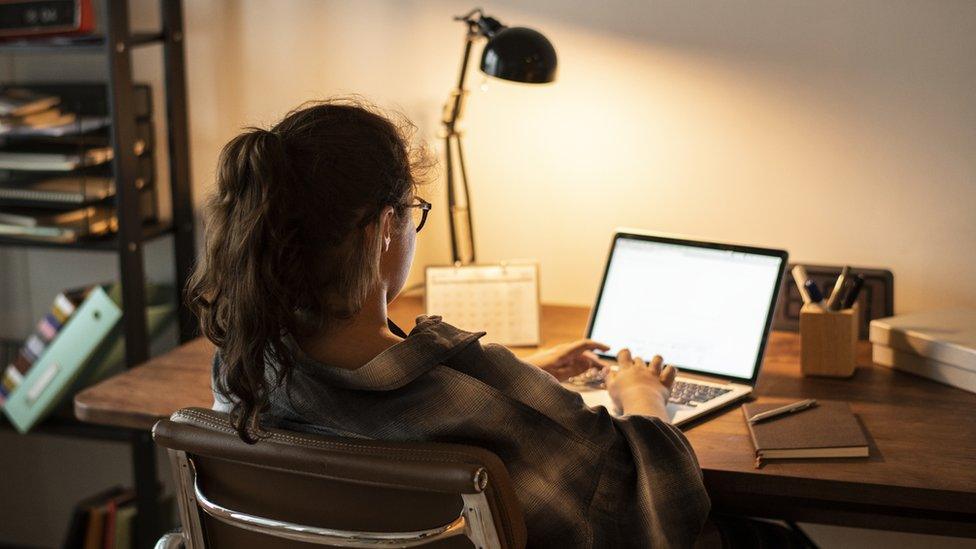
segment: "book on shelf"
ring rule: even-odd
[[[26,87],[5,87],[0,89],[0,116],[7,117],[21,117],[45,111],[58,105],[61,101],[60,97],[53,94],[35,91]]]
[[[134,522],[137,512],[134,500],[117,509],[114,528],[115,534],[113,540],[106,540],[105,548],[113,549],[129,549],[133,546],[134,534]],[[113,545],[107,545],[111,541]]]
[[[107,512],[107,503],[103,503],[92,507],[87,510],[87,524],[82,549],[101,549],[104,537],[105,529],[105,516]]]
[[[109,498],[116,497],[125,490],[120,486],[115,486],[92,495],[81,500],[76,503],[72,512],[68,528],[61,546],[64,549],[83,549],[88,530],[89,514],[91,509],[100,505]]]
[[[134,489],[115,486],[78,501],[74,506],[68,528],[61,545],[61,549],[131,549],[135,541],[135,520],[137,516],[136,495]],[[171,509],[173,501],[171,496],[164,496],[159,502],[163,516],[159,517],[164,524],[172,521]]]
[[[66,534],[62,544],[63,549],[107,549],[120,548],[130,549],[132,545],[132,521],[135,516],[135,493],[133,489],[116,486],[99,492],[76,503],[74,507]]]
[[[126,509],[130,509],[134,510],[134,493],[128,492],[112,498],[105,502],[105,510],[103,532],[101,542],[96,549],[113,549],[118,546],[116,545],[120,523],[126,517],[125,513],[119,513]]]

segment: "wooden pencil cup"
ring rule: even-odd
[[[856,303],[852,308],[834,312],[828,312],[814,304],[806,304],[801,308],[800,317],[801,371],[804,376],[849,377],[854,374],[856,366],[856,351],[859,331],[858,322],[858,309]]]

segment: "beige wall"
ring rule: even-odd
[[[895,272],[899,311],[951,305],[976,306],[976,213],[976,101],[971,100],[976,86],[976,4],[967,0],[899,2],[885,0],[784,2],[778,0],[613,2],[500,0],[485,7],[505,22],[534,26],[549,35],[560,55],[560,77],[554,85],[533,87],[486,80],[474,70],[465,127],[480,258],[485,261],[528,258],[541,260],[544,301],[585,304],[592,301],[612,228],[624,225],[714,239],[786,247],[796,260],[889,267]],[[195,0],[186,4],[193,178],[198,201],[209,192],[218,149],[244,124],[270,124],[303,100],[356,92],[412,117],[427,140],[436,136],[440,107],[456,74],[463,29],[449,19],[470,6],[460,1]],[[18,338],[49,301],[49,292],[23,292],[29,272],[57,272],[55,254],[0,251],[0,302],[9,313],[0,318],[0,334]],[[0,64],[0,77],[22,79],[99,78],[105,67],[82,57],[38,63],[33,55]],[[420,244],[413,280],[420,280],[423,265],[448,260],[444,191],[437,183],[428,189],[437,207]],[[139,51],[134,72],[143,80],[158,81],[158,52]],[[113,256],[76,261],[71,276],[115,267]],[[154,3],[139,0],[132,11],[136,26],[153,26]],[[39,278],[28,285],[46,290],[62,282]]]
[[[484,6],[504,22],[539,28],[552,40],[560,56],[559,79],[553,86],[531,87],[488,81],[474,71],[465,125],[478,243],[483,261],[532,257],[541,261],[544,301],[585,304],[593,300],[611,231],[621,225],[787,248],[796,260],[890,267],[895,273],[899,311],[957,304],[976,306],[976,213],[976,100],[976,3],[872,0],[700,2],[678,0],[645,2],[508,1]],[[301,101],[352,92],[406,112],[429,139],[436,135],[440,107],[456,74],[463,30],[450,16],[466,11],[469,1],[193,1],[187,5],[193,168],[198,197],[209,188],[217,150],[242,124],[270,123]],[[424,232],[416,267],[448,258],[444,194],[438,185],[428,189],[437,202],[431,230]]]

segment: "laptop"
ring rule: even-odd
[[[587,337],[605,343],[612,348],[600,357],[613,364],[618,351],[625,348],[648,361],[656,354],[679,370],[667,407],[672,424],[683,425],[740,400],[751,394],[759,373],[780,287],[788,262],[787,251],[685,239],[629,230],[619,230],[614,235],[600,288],[589,322]],[[602,405],[613,413],[617,412],[600,378],[591,372],[571,379],[566,386],[581,393],[584,400],[591,407]]]

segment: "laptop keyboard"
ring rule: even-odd
[[[676,381],[673,385],[669,403],[696,406],[723,395],[732,390],[719,387],[697,384],[688,382]]]

